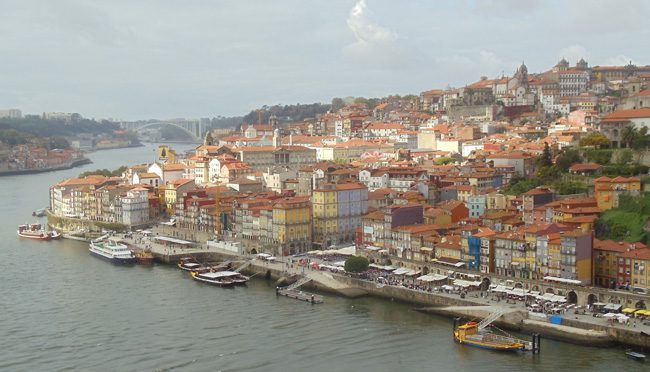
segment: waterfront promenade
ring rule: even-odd
[[[498,298],[497,294],[489,291],[466,290],[462,297],[460,291],[429,290],[413,285],[414,280],[384,275],[384,280],[391,284],[380,283],[375,280],[358,278],[348,275],[315,268],[311,264],[324,265],[331,263],[318,256],[284,257],[271,261],[260,259],[253,255],[242,255],[197,243],[188,248],[172,247],[158,243],[153,237],[147,238],[135,234],[133,238],[124,238],[124,241],[133,246],[151,249],[155,256],[167,263],[176,262],[181,256],[193,256],[206,261],[230,260],[237,266],[248,262],[249,266],[244,270],[248,273],[274,279],[304,277],[312,280],[304,286],[350,297],[369,295],[408,302],[417,305],[421,311],[428,312],[450,317],[461,316],[465,318],[482,318],[497,311],[505,314],[495,323],[501,326],[524,332],[539,332],[546,336],[572,342],[593,345],[606,345],[616,342],[646,347],[650,346],[649,337],[644,334],[650,334],[650,326],[643,324],[640,320],[632,318],[625,325],[605,318],[593,316],[591,312],[583,312],[583,310],[563,309],[560,314],[563,320],[561,325],[551,323],[547,314],[529,312],[524,301]],[[300,259],[308,260],[310,264],[300,264]]]

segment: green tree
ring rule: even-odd
[[[540,167],[545,167],[545,166],[549,167],[553,165],[552,156],[552,154],[549,146],[548,143],[545,143],[544,149],[542,154],[537,158],[537,166]]]
[[[445,164],[455,163],[456,160],[454,158],[450,157],[441,157],[434,160],[435,164],[440,165],[447,165]]]
[[[627,148],[631,147],[632,143],[634,142],[637,137],[637,132],[635,128],[631,126],[626,126],[621,132],[621,139]]]
[[[536,171],[535,177],[545,182],[551,180],[552,180],[560,176],[560,171],[557,167],[553,166],[543,166],[539,168],[538,167],[537,173]]]
[[[352,256],[345,261],[345,271],[349,272],[353,272],[357,273],[366,271],[369,266],[369,262],[367,258],[359,256]]]
[[[626,165],[632,162],[633,158],[633,154],[632,151],[626,149],[619,152],[617,155],[616,163],[619,165]]]
[[[334,112],[336,112],[345,107],[345,103],[343,99],[338,97],[334,98],[333,97],[331,104],[331,110]]]
[[[594,132],[585,137],[580,140],[580,146],[592,146],[596,148],[601,148],[604,146],[609,146],[610,142],[608,138],[603,134],[598,132]]]
[[[58,136],[56,137],[50,137],[48,145],[49,149],[65,149],[70,148],[70,144],[68,140],[67,139],[63,137]]]
[[[568,149],[563,152],[556,158],[556,162],[555,164],[557,168],[561,171],[566,172],[573,164],[582,163],[582,159],[578,151],[573,149]]]
[[[354,103],[357,104],[363,104],[367,106],[368,104],[368,99],[367,99],[363,97],[358,97],[354,99]]]

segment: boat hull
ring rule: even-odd
[[[198,273],[193,272],[192,271],[192,275],[193,279],[203,283],[223,287],[232,287],[235,285],[234,281],[211,280],[210,279],[202,278],[196,274]]]
[[[45,234],[45,235],[42,234],[38,235],[24,234],[20,232],[17,232],[18,236],[24,238],[36,240],[45,240],[43,241],[51,240],[52,238],[49,234]]]
[[[466,340],[461,340],[456,337],[455,336],[455,340],[461,344],[472,346],[489,350],[509,352],[515,352],[520,351],[524,349],[524,345],[502,345],[486,343],[470,340],[464,339]]]
[[[124,258],[108,257],[92,250],[89,250],[90,254],[94,256],[105,260],[117,265],[133,265],[135,262],[135,258]]]
[[[153,265],[154,263],[154,258],[152,257],[136,257],[135,260],[137,264],[144,265]]]

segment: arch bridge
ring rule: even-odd
[[[150,127],[166,125],[175,127],[181,129],[190,136],[193,140],[200,141],[209,129],[198,120],[191,121],[148,121],[126,122],[121,122],[120,124],[121,128],[137,132]]]

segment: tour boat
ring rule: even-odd
[[[26,224],[18,226],[17,234],[21,237],[33,239],[38,240],[46,240],[57,239],[60,237],[60,233],[56,231],[47,231],[43,228],[41,224],[35,223],[33,224]]]
[[[192,276],[195,280],[206,283],[220,286],[227,287],[232,286],[236,284],[245,284],[249,279],[249,278],[237,272],[229,271],[218,271],[214,272],[208,272],[204,273],[192,272]]]
[[[90,242],[89,249],[90,253],[96,256],[107,260],[117,264],[131,264],[135,262],[135,255],[130,251],[126,245],[111,239],[100,241],[95,240]]]
[[[493,350],[504,351],[517,351],[526,349],[526,342],[506,335],[500,335],[487,331],[479,330],[479,323],[471,321],[461,325],[456,326],[453,333],[455,341],[472,346]]]

